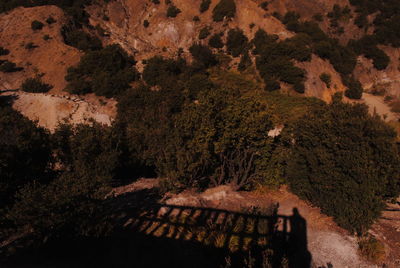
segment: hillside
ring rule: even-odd
[[[400,1],[347,0],[0,0],[0,164],[0,266],[9,267],[168,267],[297,267],[301,268],[362,267],[397,267],[400,261],[399,238],[400,152],[400,33]]]

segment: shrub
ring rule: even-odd
[[[259,5],[263,10],[268,11],[268,8],[269,2],[265,1],[263,2]]]
[[[353,78],[349,78],[344,80],[344,84],[349,88],[345,91],[345,96],[351,99],[361,99],[363,91],[363,89],[361,83]]]
[[[0,56],[7,55],[9,54],[9,50],[2,47],[0,47]]]
[[[150,24],[148,20],[144,20],[143,22],[143,26],[146,28],[148,28]]]
[[[175,18],[180,12],[181,14],[181,10],[174,5],[173,4],[169,6],[167,10],[167,17],[171,17]]]
[[[40,77],[36,77],[34,78],[29,78],[24,81],[21,86],[21,89],[26,92],[35,93],[44,93],[49,91],[52,87],[52,86],[41,81]]]
[[[51,37],[47,34],[43,36],[43,40],[47,41],[51,39]]]
[[[178,76],[183,73],[186,66],[186,63],[181,59],[177,61],[170,59],[165,59],[162,57],[156,56],[147,60],[147,64],[144,68],[142,75],[143,80],[150,86],[160,86],[166,89],[174,88],[177,86],[176,81]]]
[[[205,27],[201,29],[199,33],[199,39],[203,39],[207,38],[210,34],[210,29],[209,27]]]
[[[160,1],[158,0],[151,0],[152,2],[153,3],[158,5],[159,3],[160,5]]]
[[[224,45],[221,38],[220,34],[216,34],[212,35],[208,42],[209,46],[213,47],[214,48],[223,48]]]
[[[16,67],[16,64],[12,62],[10,62],[6,60],[7,61],[2,62],[0,65],[0,71],[3,72],[7,72],[5,73],[12,72],[20,71],[23,68],[20,68]]]
[[[65,78],[68,83],[66,89],[69,92],[75,94],[84,94],[92,92],[101,96],[112,97],[116,96],[130,87],[130,83],[138,78],[138,74],[134,66],[136,63],[133,58],[129,57],[123,49],[117,45],[110,45],[101,50],[88,52],[82,57],[78,66],[69,68]]]
[[[331,84],[331,75],[327,73],[322,73],[319,77],[323,83],[324,82],[326,84],[327,88],[330,88]]]
[[[68,26],[64,25],[61,30],[61,31],[65,44],[69,45],[84,51],[97,50],[101,49],[102,48],[102,44],[100,40],[98,38],[87,33],[82,30],[78,29],[73,26]]]
[[[227,44],[227,50],[233,57],[237,57],[243,53],[247,47],[248,45],[248,39],[244,34],[242,30],[238,29],[231,29],[228,33],[227,41],[226,46]]]
[[[193,44],[190,48],[189,50],[195,60],[206,68],[217,64],[217,61],[215,56],[210,49],[206,46],[198,44]]]
[[[223,20],[225,17],[229,19],[234,17],[236,13],[236,5],[234,0],[220,0],[220,1],[215,7],[213,11],[213,20],[217,22],[223,21]]]
[[[42,22],[35,20],[33,22],[32,20],[31,27],[33,30],[41,30],[43,28],[44,24]]]
[[[361,233],[367,230],[372,223],[380,216],[380,212],[384,209],[386,200],[398,195],[400,190],[399,175],[396,170],[400,160],[395,142],[396,134],[394,130],[378,118],[369,116],[367,106],[345,104],[336,100],[330,105],[321,105],[312,109],[307,115],[301,118],[294,124],[290,139],[293,139],[292,150],[288,163],[287,176],[292,191],[322,209],[322,212],[334,217],[335,221],[344,228]]]
[[[48,24],[52,24],[56,22],[56,20],[51,16],[50,16],[46,19],[46,23]]]
[[[211,0],[202,0],[201,4],[200,5],[200,12],[202,13],[206,12],[209,8],[211,3]]]

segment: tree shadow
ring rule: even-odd
[[[101,237],[83,237],[64,239],[54,239],[39,248],[25,252],[14,257],[6,263],[4,267],[191,267],[280,267],[285,264],[289,267],[311,267],[311,255],[307,248],[307,230],[306,221],[300,214],[297,208],[293,208],[293,216],[278,215],[278,206],[273,206],[265,211],[255,208],[241,212],[210,208],[159,204],[160,195],[152,190],[143,190],[107,200],[105,205],[106,209],[102,218],[111,220],[114,227],[113,232]]]

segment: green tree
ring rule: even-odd
[[[315,108],[295,123],[289,133],[293,141],[287,171],[288,180],[292,191],[322,209],[322,212],[334,217],[335,221],[341,226],[351,231],[364,232],[379,217],[387,199],[395,197],[399,194],[399,177],[398,166],[400,162],[397,148],[395,142],[396,135],[393,129],[377,118],[369,116],[367,106],[345,104],[336,100],[330,105],[321,105]]]

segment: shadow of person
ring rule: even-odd
[[[311,255],[307,247],[307,226],[306,221],[299,213],[298,208],[293,208],[293,215],[289,217],[290,227],[290,232],[288,240],[289,253],[288,255],[289,263],[289,267],[294,268],[310,268],[311,264]]]

